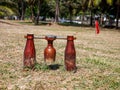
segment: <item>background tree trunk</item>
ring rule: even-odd
[[[35,20],[35,12],[33,6],[33,5],[30,6],[31,12],[31,19],[33,23]]]
[[[92,26],[92,20],[93,22],[92,13],[92,9],[90,13],[91,14],[90,17],[90,26]]]
[[[72,23],[72,22],[73,10],[72,6],[69,7],[70,19],[70,23]]]
[[[38,0],[38,7],[37,16],[35,18],[35,25],[38,25],[39,23],[40,12],[42,3],[42,0]]]
[[[55,19],[55,23],[59,22],[59,0],[56,0],[56,6]]]
[[[116,18],[116,29],[118,29],[119,18],[120,10],[119,12],[120,8],[120,5],[117,5],[117,9]]]
[[[21,20],[24,20],[25,11],[24,8],[25,10],[24,4],[24,0],[21,0],[21,7],[22,11],[21,16]]]

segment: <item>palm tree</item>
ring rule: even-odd
[[[28,4],[28,7],[30,7],[32,20],[36,26],[37,24],[38,26],[40,13],[41,9],[41,6],[43,2],[43,0],[26,0]],[[37,12],[36,13],[34,8],[36,7],[38,8],[36,8]]]
[[[105,3],[105,1],[108,5],[112,5],[113,1],[114,0],[85,0],[88,1],[88,7],[90,10],[91,15],[90,22],[90,26],[92,26],[92,17],[93,9],[97,7],[99,7],[100,3]],[[103,6],[103,4],[101,8],[105,7]]]
[[[31,18],[34,23],[35,19],[36,14],[34,8],[37,1],[38,0],[26,0],[27,3],[29,8],[30,8],[31,14]]]
[[[19,13],[17,11],[17,7],[16,3],[12,2],[14,1],[8,0],[0,0],[0,17],[9,16]]]
[[[87,3],[88,1],[88,8],[90,11],[90,15],[91,13],[90,18],[90,26],[92,26],[93,16],[92,18],[93,14],[92,16],[94,8],[97,7],[98,7],[99,3],[100,5],[101,0],[86,0]]]
[[[116,14],[116,26],[115,26],[117,30],[118,28],[118,24],[119,22],[118,21],[120,17],[120,0],[102,0],[101,3],[102,12],[105,13],[103,12],[107,11],[107,8],[108,10],[110,5],[112,9],[113,7],[114,11],[113,10],[114,14],[115,16]],[[107,6],[107,4],[108,4],[108,5]]]
[[[64,6],[68,9],[69,13],[70,23],[72,23],[72,18],[74,14],[74,12],[77,8],[78,10],[79,4],[79,0],[62,0]]]
[[[85,11],[87,10],[88,3],[87,0],[80,0],[79,5],[79,9],[82,10],[82,23],[83,25]]]

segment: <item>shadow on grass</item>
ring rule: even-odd
[[[56,70],[60,68],[60,66],[63,66],[59,64],[55,64],[53,65],[49,65],[49,69],[52,70]]]
[[[50,24],[50,22],[40,21],[38,25],[37,25],[31,21],[21,21],[17,23],[28,25],[36,25],[34,26],[46,25]]]
[[[81,27],[92,27],[88,24],[83,24],[71,23],[58,23],[58,25],[64,26],[68,26]]]
[[[38,25],[35,25],[33,22],[29,21],[21,21],[23,22],[19,22],[17,23],[29,25],[41,26],[50,25],[54,25],[55,23],[54,22],[40,21]],[[56,23],[57,25],[64,26],[69,26],[82,27],[92,27],[90,25],[84,24],[70,23],[67,22],[63,23]]]
[[[55,70],[59,69],[62,65],[58,64],[52,64],[48,65],[44,63],[45,64],[42,64],[36,63],[34,67],[33,66],[32,70],[40,71],[39,70],[47,71],[45,70]],[[30,68],[29,67],[29,69],[30,69]]]

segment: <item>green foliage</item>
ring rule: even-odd
[[[106,4],[112,5],[114,3],[112,2],[116,2],[113,0],[61,0],[60,3],[60,14],[61,14],[60,16],[64,17],[68,17],[69,15],[69,8],[71,7],[73,10],[73,15],[77,15],[80,11],[85,10],[87,10],[89,8],[99,7],[99,6],[100,3],[105,2],[103,3],[107,2]],[[0,12],[0,14],[1,16],[10,13],[10,15],[13,14],[18,13],[19,9],[20,8],[22,8],[16,5],[20,3],[21,2],[14,0],[1,0],[0,2],[0,6],[2,3],[2,6],[0,7],[1,9],[4,5],[4,11],[0,9],[1,14]],[[41,8],[42,6],[40,13],[41,11],[41,15],[40,16],[54,17],[55,15],[55,7],[56,5],[55,0],[50,1],[48,0],[44,0],[42,1],[42,5]],[[38,0],[24,0],[22,1],[26,2],[27,9],[26,12],[26,16],[31,16],[32,13],[31,8],[31,6],[34,10],[34,14],[38,12],[37,11],[38,8],[36,7]],[[101,8],[102,8],[106,5],[102,5],[104,6],[100,7]]]
[[[107,2],[110,6],[111,4],[112,6],[113,0],[107,0]]]
[[[6,14],[4,12],[0,12],[0,16],[4,16]]]
[[[10,16],[16,14],[17,14],[17,8],[16,3],[12,2],[12,0],[1,0],[0,3],[0,16]]]
[[[13,15],[14,13],[11,9],[5,6],[0,6],[0,10],[3,15],[6,16]]]
[[[49,67],[45,64],[40,64],[36,63],[34,67],[34,70],[38,71],[41,70],[45,71],[49,69]]]
[[[106,13],[111,15],[111,14],[116,16],[118,22],[119,14],[119,12],[120,0],[59,0],[59,4],[60,4],[58,8],[56,10],[57,5],[56,4],[56,0],[1,0],[0,3],[0,17],[9,16],[16,14],[20,19],[24,20],[24,16],[31,17],[32,21],[37,23],[39,22],[38,19],[39,16],[44,16],[44,19],[42,20],[46,20],[46,16],[47,17],[55,18],[55,22],[56,20],[56,16],[57,16],[57,20],[58,22],[58,17],[62,18],[63,17],[64,17],[71,20],[70,21],[71,23],[74,16],[79,16],[82,11],[82,15],[84,16],[85,12],[87,12],[91,13],[91,19],[90,23],[92,23],[92,15],[95,14],[106,14]],[[60,11],[59,15],[57,15],[56,14],[57,10],[58,12]]]
[[[94,6],[98,6],[100,4],[101,0],[94,0]]]

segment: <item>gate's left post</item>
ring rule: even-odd
[[[34,34],[26,34],[28,35],[24,37],[27,38],[26,43],[26,45],[24,51],[24,56],[23,59],[24,57],[23,63],[24,67],[31,68],[31,70],[34,66],[36,62],[36,52],[34,42]]]

